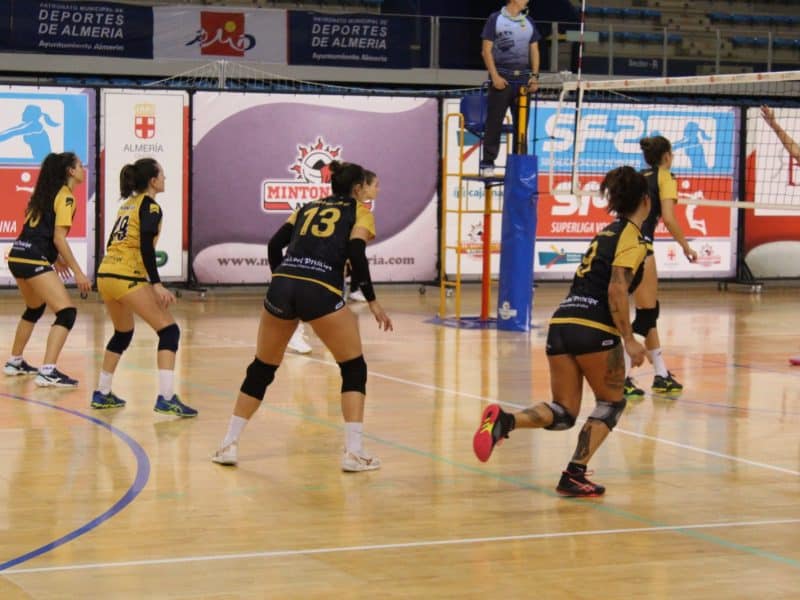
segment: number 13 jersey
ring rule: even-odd
[[[374,216],[367,206],[351,198],[336,196],[305,204],[288,218],[287,222],[293,225],[292,235],[284,258],[273,277],[287,277],[314,282],[327,288],[341,295],[344,281],[344,268],[347,258],[347,244],[355,227],[362,227],[368,231],[371,237],[375,237],[375,225]]]

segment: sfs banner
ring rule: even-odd
[[[73,254],[88,276],[94,273],[94,217],[95,195],[94,182],[95,146],[94,91],[77,89],[10,86],[0,88],[0,205],[0,248],[4,257],[0,265],[0,286],[13,283],[5,258],[13,242],[22,231],[25,211],[38,177],[40,164],[49,153],[73,152],[81,159],[86,171],[85,182],[74,189],[77,208],[68,237]]]
[[[162,227],[157,246],[157,261],[160,275],[168,280],[185,280],[187,275],[186,262],[188,183],[188,93],[179,91],[102,90],[102,121],[103,229],[100,234],[104,244],[99,254],[103,254],[106,239],[113,226],[120,200],[119,174],[122,167],[141,158],[153,158],[160,164],[166,177],[165,190],[154,199],[161,205],[163,216]]]
[[[377,173],[380,180],[380,194],[373,204],[378,237],[366,247],[374,281],[425,281],[434,279],[437,255],[437,215],[436,204],[438,107],[435,100],[389,97],[264,95],[200,92],[194,96],[192,267],[201,283],[264,283],[270,279],[266,244],[272,234],[284,223],[292,211],[304,203],[331,195],[328,166],[332,160],[355,162]]]
[[[153,58],[153,11],[150,7],[104,2],[48,0],[27,0],[12,2],[12,16],[9,49],[29,52],[106,56],[122,58]]]

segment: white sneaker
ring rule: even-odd
[[[304,327],[302,323],[300,323],[288,343],[288,349],[299,354],[307,354],[312,352],[312,348],[305,339]]]
[[[354,291],[349,294],[349,299],[353,301],[360,302],[367,302],[367,300],[364,295],[362,291],[359,289],[355,291]]]
[[[376,457],[360,453],[349,452],[345,451],[342,458],[341,467],[343,472],[356,472],[374,470],[379,469],[381,465],[381,461]]]
[[[214,462],[221,465],[234,466],[238,464],[238,442],[234,441],[216,451],[211,459]]]

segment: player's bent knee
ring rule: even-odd
[[[246,376],[240,388],[241,392],[262,402],[267,388],[270,385],[274,378],[278,365],[271,365],[263,362],[256,357],[248,367],[246,372]]]
[[[26,307],[26,309],[22,315],[22,319],[32,323],[36,323],[42,316],[45,311],[46,305],[44,302],[42,305],[36,308]]]
[[[68,307],[55,312],[55,318],[53,325],[61,326],[69,330],[71,330],[76,320],[77,312],[76,308],[72,307]]]
[[[121,354],[128,348],[134,333],[134,329],[127,331],[121,331],[115,330],[114,333],[107,344],[106,349],[112,353]]]
[[[655,308],[637,308],[635,318],[632,324],[632,328],[633,332],[645,337],[646,337],[650,330],[656,327],[657,320],[660,312],[660,305],[657,301]]]
[[[570,429],[575,425],[576,417],[572,415],[560,404],[554,401],[546,404],[553,414],[553,420],[551,424],[544,429],[558,431]]]
[[[177,324],[175,323],[158,330],[157,334],[159,339],[158,350],[168,350],[173,352],[177,352],[179,344],[180,334],[180,330]]]
[[[338,363],[340,368],[342,379],[342,385],[341,392],[355,391],[364,394],[366,393],[367,372],[367,365],[362,354],[356,358],[346,361]]]
[[[598,400],[595,408],[588,418],[590,420],[600,421],[606,424],[609,430],[613,430],[622,414],[628,401],[624,398],[619,401],[613,402]]]

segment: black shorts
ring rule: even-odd
[[[47,272],[54,270],[49,260],[43,255],[32,249],[28,251],[11,250],[8,259],[8,268],[14,278],[21,279],[29,279]]]
[[[564,354],[579,355],[609,350],[620,344],[620,337],[611,333],[595,328],[583,325],[568,323],[561,323],[557,324],[550,324],[546,344],[546,355],[560,355]]]
[[[288,320],[299,319],[303,321],[311,321],[337,311],[345,306],[345,301],[341,294],[337,294],[325,287],[314,282],[280,276],[274,276],[271,282],[264,301],[264,307],[269,313],[278,318]]]

